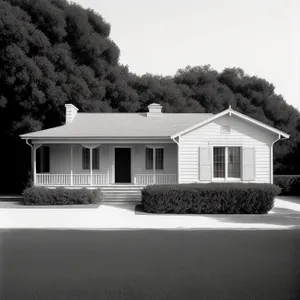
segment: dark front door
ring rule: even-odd
[[[129,148],[115,148],[115,183],[131,183],[131,149]]]

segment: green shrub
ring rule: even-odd
[[[31,187],[27,188],[23,191],[24,205],[61,205],[84,204],[89,204],[96,203],[100,201],[100,194],[99,190],[95,189],[93,190],[89,190],[85,188],[81,189],[68,189],[62,188],[52,189],[41,187]]]
[[[266,213],[272,209],[274,202],[274,198],[279,194],[280,190],[277,186],[270,184],[227,183],[209,183],[207,184],[188,184],[166,185],[154,185],[145,187],[142,191],[142,203],[144,211],[152,213],[180,213],[213,214],[259,214]]]
[[[295,195],[299,196],[300,194],[300,175],[274,175],[274,183],[282,189],[281,191],[281,195]]]

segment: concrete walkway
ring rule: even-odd
[[[27,228],[50,229],[94,229],[98,230],[115,229],[204,229],[232,229],[251,230],[266,229],[275,230],[300,228],[300,197],[278,197],[275,201],[274,207],[270,213],[266,215],[161,215],[145,213],[137,209],[134,204],[111,204],[80,206],[24,206],[17,202],[0,202],[0,228]]]

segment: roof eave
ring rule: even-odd
[[[230,116],[233,115],[240,117],[243,119],[255,124],[268,130],[283,136],[284,137],[288,139],[290,135],[282,131],[272,127],[259,121],[245,115],[234,110],[230,108],[224,111],[217,114],[212,117],[205,120],[186,129],[182,131],[178,132],[171,136],[172,139],[177,137],[188,132],[192,130],[200,127],[206,124],[211,122],[216,119],[225,115],[229,114]]]
[[[57,139],[135,139],[139,138],[150,139],[171,139],[171,137],[169,136],[107,136],[105,137],[101,136],[97,137],[97,136],[92,137],[86,136],[76,136],[78,137],[70,136],[59,136],[54,137],[42,136],[36,136],[32,137],[28,136],[21,136],[21,139],[50,139],[48,140]]]

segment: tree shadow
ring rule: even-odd
[[[158,214],[145,212],[142,205],[137,205],[135,208],[135,215],[142,215],[151,217],[152,215],[166,216],[184,216],[190,218],[207,218],[211,219],[220,223],[228,224],[232,223],[237,224],[253,224],[285,226],[295,226],[300,225],[300,215],[299,211],[283,208],[273,208],[271,213],[265,214],[169,214]]]
[[[284,214],[280,215],[276,214],[269,214],[267,215],[220,215],[216,217],[212,217],[220,222],[229,223],[253,224],[264,224],[268,225],[289,226],[293,226],[300,225],[300,215],[298,214]]]
[[[280,200],[296,204],[299,204],[300,206],[300,196],[278,196],[277,199]]]
[[[298,211],[292,210],[294,209],[284,208],[278,207],[274,207],[271,211],[271,213],[280,214],[299,214],[300,216],[300,212]]]
[[[1,201],[0,204],[0,209],[72,209],[96,209],[100,207],[103,203],[102,202],[90,204],[86,204],[68,205],[25,205],[23,201]]]

